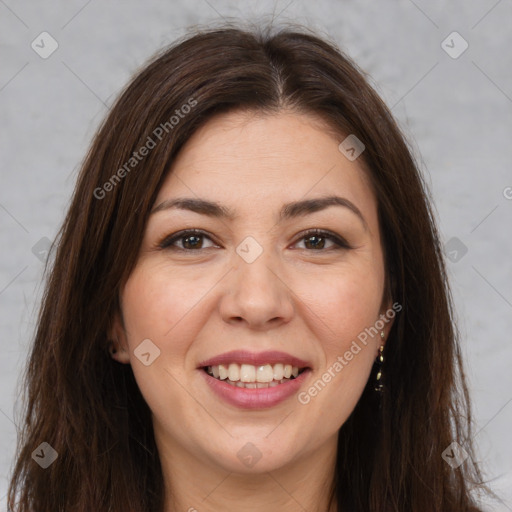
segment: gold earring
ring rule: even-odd
[[[379,349],[379,353],[377,357],[377,361],[378,367],[376,378],[376,383],[374,387],[375,391],[382,393],[384,388],[382,381],[382,368],[384,361],[383,350],[384,352],[384,345],[381,345]],[[381,339],[384,340],[385,336],[384,331],[381,331]]]

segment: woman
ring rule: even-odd
[[[441,249],[426,190],[410,152],[392,116],[356,66],[332,44],[302,30],[246,31],[229,25],[187,36],[159,55],[136,76],[117,101],[97,135],[82,168],[71,205],[59,237],[27,373],[27,412],[9,493],[11,511],[211,511],[215,510],[402,511],[478,511],[469,490],[481,485],[481,475],[472,460],[470,410]]]

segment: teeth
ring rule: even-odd
[[[240,380],[243,382],[255,382],[256,380],[256,369],[253,365],[243,364],[241,365],[240,376]]]
[[[251,389],[272,387],[296,377],[299,375],[299,368],[290,364],[284,364],[278,363],[273,365],[269,364],[256,366],[248,364],[231,363],[212,366],[207,367],[207,373],[220,380],[225,380],[230,384]]]
[[[240,367],[237,363],[233,363],[229,365],[228,370],[228,379],[235,382],[240,380]]]
[[[272,381],[273,379],[273,370],[272,365],[268,364],[266,365],[260,366],[257,368],[256,377],[256,381],[259,383],[267,383]]]
[[[279,381],[272,381],[268,383],[252,382],[245,383],[241,381],[234,382],[229,379],[225,379],[226,383],[234,387],[237,387],[249,389],[257,389],[273,387],[277,386],[286,382],[290,381],[291,379],[284,378]]]
[[[284,369],[283,364],[279,364],[281,363],[274,365],[273,369],[274,375],[274,380],[281,380],[284,376]]]
[[[226,366],[224,365],[220,365],[218,366],[219,376],[220,380],[224,380],[228,378],[228,370]],[[216,367],[211,367],[214,368]],[[215,374],[215,371],[214,372]]]

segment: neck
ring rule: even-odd
[[[258,510],[264,510],[268,512],[296,512],[300,510],[311,512],[337,512],[337,502],[330,503],[330,499],[336,460],[337,435],[314,451],[304,454],[285,466],[265,472],[256,472],[248,474],[229,472],[204,460],[200,460],[180,446],[172,445],[165,441],[158,442],[165,487],[165,495],[163,512],[215,512],[222,511],[251,512]]]

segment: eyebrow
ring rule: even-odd
[[[339,196],[331,195],[329,196],[292,202],[283,205],[279,214],[279,220],[281,221],[304,216],[317,212],[332,206],[338,206],[346,208],[355,214],[360,219],[363,224],[365,229],[368,230],[368,226],[366,221],[360,210],[349,200]],[[187,210],[210,217],[226,219],[233,221],[238,217],[232,210],[216,202],[197,198],[176,198],[163,201],[152,210],[151,214],[164,210],[175,209]]]

